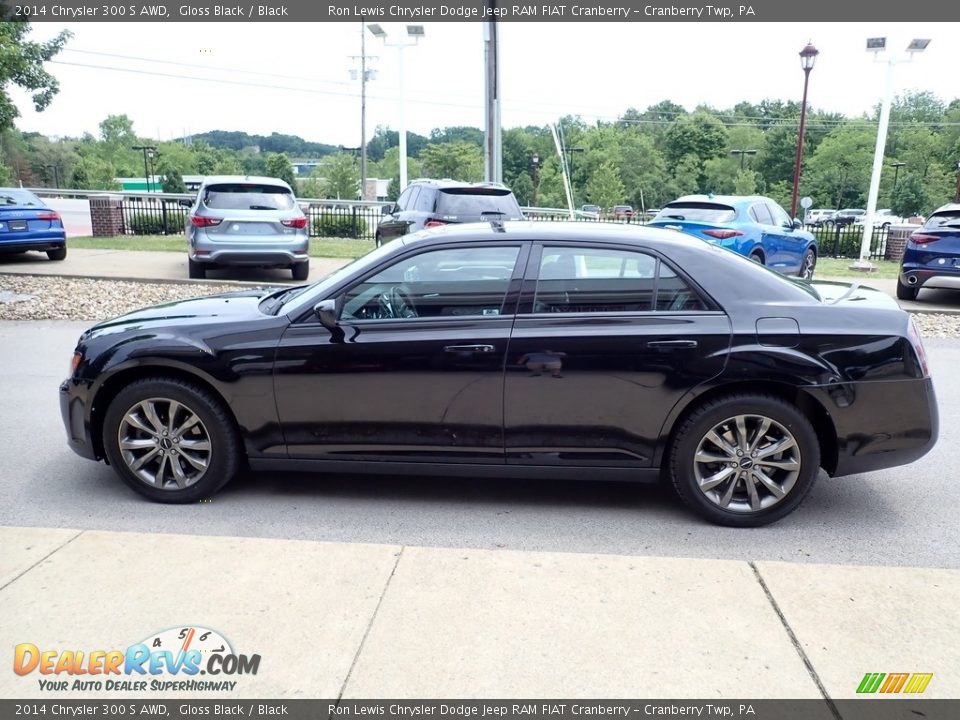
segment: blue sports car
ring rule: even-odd
[[[910,236],[902,260],[897,285],[897,298],[905,300],[914,300],[922,287],[960,289],[960,203],[952,203],[939,208],[927,219],[923,227]]]
[[[664,206],[648,225],[678,230],[732,250],[780,272],[810,279],[813,275],[818,255],[817,239],[803,228],[798,218],[791,220],[786,212],[772,199],[760,196],[723,196],[710,194],[684,196]]]
[[[50,260],[64,260],[67,254],[65,230],[59,214],[49,208],[34,194],[26,190],[18,188],[0,188],[0,253],[15,253],[33,250],[46,252]]]

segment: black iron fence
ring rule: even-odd
[[[123,233],[133,235],[166,235],[183,234],[188,217],[188,208],[180,205],[179,198],[147,196],[123,196],[120,205]]]
[[[815,235],[818,241],[820,256],[827,257],[859,258],[865,229],[864,225],[852,224],[847,224],[840,226],[806,226],[807,230]],[[890,229],[886,226],[878,226],[873,229],[870,245],[870,259],[880,259],[886,257],[886,244]]]

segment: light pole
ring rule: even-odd
[[[132,149],[142,151],[143,155],[145,177],[147,188],[147,192],[152,192],[152,186],[148,166],[148,152],[151,158],[156,149],[154,146],[132,146]]]
[[[729,151],[732,156],[740,155],[740,168],[741,174],[744,170],[744,159],[746,155],[756,155],[758,151],[754,149],[736,149]]]
[[[366,87],[367,81],[374,78],[376,71],[367,69],[367,58],[365,47],[365,40],[366,34],[362,23],[361,26],[361,56],[352,56],[352,60],[360,59],[360,67],[359,76],[361,83],[361,165],[360,200],[365,199],[367,168],[366,118]],[[351,69],[350,74],[352,79],[357,79],[358,75],[356,69]]]
[[[400,191],[406,188],[408,183],[407,166],[407,137],[405,123],[404,67],[403,62],[404,48],[417,45],[420,38],[425,36],[424,25],[407,25],[406,29],[408,40],[388,41],[386,32],[380,24],[368,24],[367,27],[373,35],[382,41],[386,47],[397,47],[399,100],[398,113],[399,135],[399,169]]]
[[[895,176],[893,184],[893,192],[895,192],[898,184],[898,179],[899,169],[907,165],[907,163],[902,161],[898,161],[889,165],[895,169]]]
[[[531,162],[533,189],[532,206],[537,207],[537,196],[540,177],[540,158],[537,152],[532,155]]]
[[[810,73],[814,66],[819,51],[813,45],[810,41],[799,53],[801,64],[804,74],[804,86],[796,156],[791,201],[790,216],[791,220],[796,217],[797,198],[802,164],[807,104],[807,96],[809,77]]]
[[[872,235],[880,182],[894,86],[894,69],[897,62],[910,62],[915,53],[924,51],[929,44],[930,39],[913,39],[905,50],[910,57],[891,55],[887,60],[887,68],[884,94],[881,107],[866,213],[864,220],[864,229],[859,258],[852,268],[870,272],[874,267],[870,261]],[[879,60],[879,53],[886,49],[886,38],[868,38],[866,44],[867,52],[873,52],[875,61]]]

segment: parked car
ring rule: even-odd
[[[834,223],[833,218],[836,211],[829,209],[809,209],[805,215],[805,224],[810,226],[819,227],[832,227]]]
[[[602,213],[600,206],[593,204],[583,204],[578,214],[581,217],[587,219],[599,219]]]
[[[291,269],[294,280],[306,280],[309,273],[309,235],[307,218],[298,206],[292,189],[285,181],[276,178],[243,176],[212,176],[204,179],[194,201],[185,200],[181,203],[190,208],[186,231],[188,246],[189,278],[204,278],[207,270],[216,267],[237,266],[283,267]]]
[[[81,335],[68,379],[60,386],[60,403],[70,447],[85,458],[107,461],[128,485],[151,500],[184,503],[210,496],[242,468],[393,473],[647,480],[668,477],[683,500],[711,522],[752,527],[782,518],[801,503],[822,467],[832,477],[906,464],[926,454],[938,437],[937,407],[923,346],[910,317],[883,293],[844,283],[800,284],[727,250],[679,233],[637,226],[576,222],[463,224],[414,234],[379,248],[315,284],[275,290],[259,288],[143,309],[96,325]]]
[[[873,228],[888,228],[892,225],[897,224],[903,224],[906,222],[904,218],[894,215],[892,209],[881,209],[876,211],[873,220]],[[855,220],[854,224],[862,226],[865,225],[866,217],[866,213]]]
[[[848,208],[839,210],[834,214],[833,219],[835,226],[844,226],[852,224],[865,215],[866,211],[863,209]]]
[[[760,196],[691,195],[683,197],[666,205],[648,225],[679,230],[715,244],[723,245],[757,262],[786,274],[796,275],[805,279],[812,278],[819,254],[816,238],[804,229],[798,219],[791,220],[786,212],[772,199]]]
[[[633,208],[628,205],[617,205],[612,208],[611,213],[614,220],[625,220],[629,221],[633,218],[635,213]]]
[[[899,299],[915,300],[921,287],[960,289],[960,203],[952,203],[940,207],[928,217],[923,226],[909,237],[901,263],[896,292]]]
[[[396,204],[384,207],[384,213],[375,233],[375,239],[378,246],[403,235],[425,229],[450,224],[475,222],[494,219],[505,221],[523,219],[523,214],[512,190],[498,183],[468,183],[450,180],[419,179],[412,182],[398,197]]]
[[[67,256],[66,235],[60,215],[51,209],[36,195],[26,190],[18,188],[0,188],[0,254],[33,251],[45,252],[50,260],[63,261]]]

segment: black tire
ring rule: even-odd
[[[201,263],[196,262],[192,259],[188,257],[188,270],[189,278],[194,279],[204,279],[206,276],[206,267]]]
[[[804,254],[799,275],[800,278],[808,280],[812,279],[815,271],[817,260],[816,252],[812,248],[808,248]]]
[[[764,259],[762,253],[754,251],[749,255],[749,259],[761,265],[765,265]]]
[[[382,237],[379,231],[375,233],[375,247],[379,247],[383,244]]]
[[[67,249],[66,244],[55,249],[45,251],[49,260],[54,261],[60,261],[64,260],[67,256]]]
[[[702,517],[716,524],[734,527],[759,527],[779,520],[797,508],[808,494],[817,477],[820,461],[819,442],[810,421],[793,405],[777,397],[757,394],[735,394],[707,401],[685,418],[676,432],[669,453],[669,473],[675,489],[683,501]],[[706,436],[719,427],[731,429],[731,433],[720,437],[742,453],[729,439],[736,437],[734,417],[745,417],[746,434],[755,433],[743,457],[730,456],[734,463],[700,460],[699,468],[695,459],[701,446],[706,454],[699,457],[722,457],[709,449],[719,447]],[[761,469],[783,494],[780,499],[752,474]],[[794,441],[783,452],[764,455],[764,451],[777,445],[778,439]],[[772,462],[799,466],[795,472],[763,466]],[[697,476],[699,470],[705,484],[713,478],[714,486],[703,491]],[[756,437],[765,418],[772,423],[762,437]],[[755,491],[759,508],[749,506]],[[730,493],[726,508],[722,506],[722,498]],[[769,439],[770,445],[761,444]],[[748,492],[751,483],[754,491]],[[730,477],[729,481],[719,479]]]
[[[308,279],[309,271],[309,261],[305,261],[291,266],[291,270],[293,279],[299,281],[304,281]]]
[[[196,502],[215,493],[235,476],[240,464],[240,442],[233,417],[220,400],[208,391],[187,381],[171,378],[155,377],[136,381],[121,390],[108,406],[103,427],[103,444],[108,461],[124,482],[137,492],[153,501],[178,504]],[[162,452],[139,468],[147,475],[159,476],[161,487],[150,483],[133,470],[124,454],[120,447],[121,422],[125,433],[138,432],[133,425],[125,422],[125,416],[143,402],[153,400],[155,415],[161,425],[175,425],[187,417],[186,412],[193,413],[200,421],[179,435],[165,433],[169,465],[160,465]],[[206,452],[190,450],[192,455],[205,460],[205,469],[201,472],[185,460],[187,442],[207,442]],[[173,470],[174,461],[185,475],[200,473],[188,484],[177,488]],[[152,439],[145,432],[130,441],[148,443]],[[182,408],[171,413],[178,419],[170,423],[171,400]],[[142,451],[138,449],[134,461],[154,449],[148,445]],[[140,408],[136,416],[146,418],[147,414]]]
[[[916,300],[919,290],[917,287],[903,284],[899,278],[897,279],[896,294],[897,298],[901,300],[910,300],[908,301]]]

